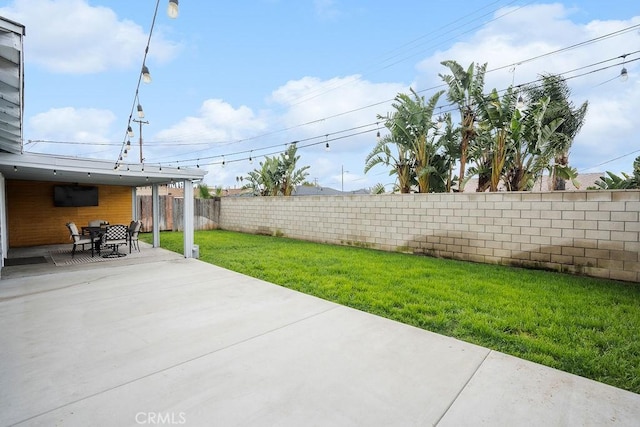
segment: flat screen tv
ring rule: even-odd
[[[94,206],[98,206],[98,187],[92,186],[64,185],[56,185],[54,188],[54,206],[59,207],[73,207]]]

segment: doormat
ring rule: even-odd
[[[3,266],[16,266],[25,265],[38,264],[47,263],[47,259],[43,256],[37,256],[33,257],[13,258],[6,258]]]

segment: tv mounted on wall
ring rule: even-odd
[[[92,186],[64,185],[56,185],[54,188],[54,206],[59,207],[73,207],[94,206],[98,206],[98,187]]]

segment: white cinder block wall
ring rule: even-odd
[[[389,251],[409,252],[479,262],[513,265],[554,270],[634,282],[640,282],[640,190],[582,191],[542,193],[525,192],[368,195],[277,197],[225,197],[221,199],[220,227],[228,230],[275,235],[320,242],[367,247]]]

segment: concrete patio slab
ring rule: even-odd
[[[581,377],[565,373],[501,353],[492,351],[440,423],[441,426],[457,426],[467,424],[471,413],[476,424],[492,425],[498,419],[502,425],[588,426],[619,425],[640,425],[639,406],[639,395]]]
[[[563,425],[635,425],[640,418],[640,396],[592,381],[315,298],[195,260],[153,248],[158,258],[148,257],[126,264],[93,263],[86,268],[52,269],[45,273],[0,280],[0,425],[269,425],[491,425],[538,424]]]

